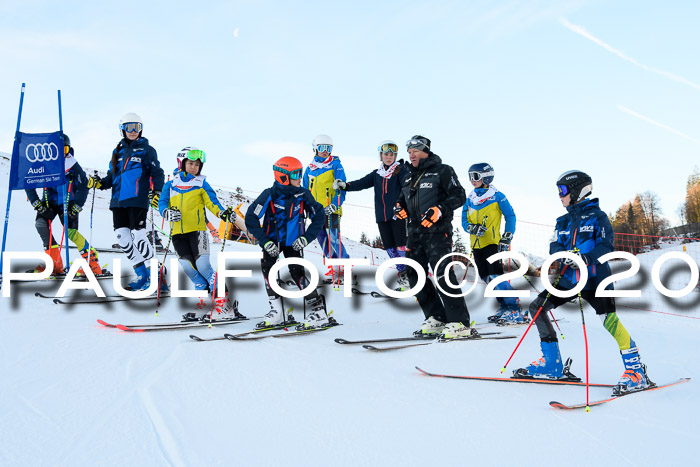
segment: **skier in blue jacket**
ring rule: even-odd
[[[592,306],[603,323],[605,328],[615,339],[619,347],[625,370],[618,383],[613,389],[614,396],[651,387],[655,384],[648,378],[645,365],[641,363],[638,347],[618,318],[613,297],[596,297],[596,289],[600,283],[611,275],[609,264],[597,261],[602,256],[614,250],[614,233],[608,217],[599,207],[598,199],[587,199],[592,191],[592,178],[583,172],[574,169],[561,175],[557,182],[560,199],[567,212],[556,220],[555,238],[550,244],[550,254],[567,251],[578,255],[587,266],[588,279],[579,296]],[[539,331],[543,357],[526,367],[514,371],[514,376],[553,379],[564,379],[573,377],[568,371],[568,365],[563,365],[556,334],[547,315],[550,310],[568,302],[571,298],[560,298],[543,291],[530,305],[529,310]],[[579,283],[581,273],[577,264],[568,258],[560,262],[560,276],[555,288],[569,291]],[[614,288],[611,283],[606,289]]]
[[[282,157],[273,166],[275,181],[272,187],[264,190],[248,208],[245,217],[245,224],[248,230],[257,240],[263,251],[261,266],[271,310],[265,315],[265,320],[257,324],[258,329],[279,327],[297,323],[289,311],[283,310],[281,297],[271,288],[269,282],[277,279],[269,277],[270,270],[282,252],[286,258],[303,257],[303,249],[316,238],[323,225],[325,214],[323,206],[315,200],[309,190],[301,187],[301,182],[303,166],[298,159],[291,157]],[[299,330],[327,326],[330,322],[326,309],[324,297],[314,290],[304,298],[310,312],[305,321],[298,325]],[[306,288],[309,282],[301,265],[290,265],[289,270],[292,278],[300,290]],[[306,229],[304,217],[310,218],[311,224]]]
[[[156,151],[142,135],[143,125],[141,118],[137,114],[127,113],[121,118],[120,129],[123,138],[113,151],[107,177],[92,176],[88,182],[88,188],[105,189],[112,188],[110,208],[113,214],[113,225],[120,247],[132,264],[137,276],[127,287],[132,290],[144,290],[150,288],[150,272],[147,265],[155,253],[147,237],[146,222],[149,205],[157,209],[159,199],[164,183],[164,173],[159,163]],[[162,289],[167,290],[164,279],[161,284]],[[153,190],[149,189],[152,178]]]
[[[407,223],[406,219],[397,219],[394,213],[394,208],[401,192],[402,183],[409,173],[402,159],[397,161],[398,146],[394,141],[386,140],[381,142],[378,148],[380,161],[380,167],[358,180],[347,182],[341,179],[336,179],[332,188],[353,192],[374,187],[375,217],[384,249],[390,258],[405,257]],[[408,280],[404,265],[400,263],[397,267],[399,274],[398,285],[402,288],[408,287]]]

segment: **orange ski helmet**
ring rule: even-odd
[[[300,161],[296,158],[287,156],[280,159],[273,165],[273,170],[276,181],[283,185],[290,185],[290,179],[296,180],[302,178],[303,167]]]

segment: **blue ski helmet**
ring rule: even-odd
[[[470,181],[482,181],[486,185],[491,185],[495,175],[495,172],[491,165],[487,163],[478,163],[474,164],[470,167],[468,172]]]

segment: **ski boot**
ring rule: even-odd
[[[48,249],[44,252],[51,257],[53,263],[52,276],[61,275],[65,274],[65,272],[60,254],[58,245],[53,245]],[[36,266],[32,272],[37,273],[43,272],[46,268],[43,262]]]
[[[497,323],[500,318],[506,313],[508,312],[508,311],[505,305],[501,305],[500,307],[495,314],[487,317],[487,321],[493,323]]]
[[[646,366],[641,362],[637,346],[621,351],[621,354],[625,368],[624,372],[616,386],[613,387],[613,396],[621,396],[629,393],[644,390],[656,386],[648,377],[646,371]]]
[[[398,288],[397,290],[403,291],[409,289],[410,287],[408,276],[407,272],[404,270],[405,271],[401,271],[398,273],[398,277],[397,284]]]
[[[210,313],[206,311],[203,315],[199,316],[198,316],[196,312],[189,312],[182,315],[182,321],[185,322],[208,322],[209,320]]]
[[[325,327],[331,324],[333,324],[326,311],[325,298],[323,295],[319,295],[314,298],[305,298],[306,305],[310,308],[310,312],[305,320],[296,327],[296,330],[300,331]]]
[[[215,318],[219,320],[243,320],[247,319],[245,316],[238,312],[238,301],[236,300],[230,301],[226,295],[224,298],[219,298],[215,300],[216,306],[215,304],[216,311]]]
[[[525,324],[529,322],[529,319],[523,314],[521,309],[519,305],[515,309],[507,310],[499,316],[495,322],[499,326],[510,326],[514,325]]]
[[[422,324],[420,329],[414,332],[414,337],[431,338],[436,337],[440,335],[445,327],[445,323],[431,316],[424,320]]]
[[[564,368],[557,341],[553,342],[540,342],[543,357],[533,362],[525,368],[514,370],[513,377],[518,378],[549,379],[561,379],[570,377],[565,375]],[[570,366],[570,360],[566,362]]]
[[[282,309],[282,301],[280,296],[275,298],[269,297],[270,311],[264,316],[264,320],[256,324],[256,329],[261,329],[277,327],[281,327],[284,325],[292,325],[297,323],[292,314]]]
[[[461,322],[452,322],[446,324],[443,329],[441,334],[437,337],[441,340],[447,340],[459,338],[476,337],[478,336],[478,332],[474,329],[470,328],[470,326],[466,325]]]
[[[92,247],[81,252],[81,256],[87,261],[93,274],[98,275],[103,274],[103,271],[98,261],[97,254],[96,250]]]
[[[136,291],[147,290],[150,286],[150,270],[143,263],[135,268],[135,272],[137,277],[126,286],[126,290]]]

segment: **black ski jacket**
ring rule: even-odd
[[[454,210],[463,206],[466,201],[466,194],[451,166],[443,164],[439,156],[431,152],[428,158],[420,160],[418,167],[407,164],[409,174],[403,181],[398,203],[408,212],[408,235],[427,233],[445,233],[452,234],[452,223]],[[424,213],[433,206],[439,207],[443,216],[429,228],[423,227],[420,222]]]

